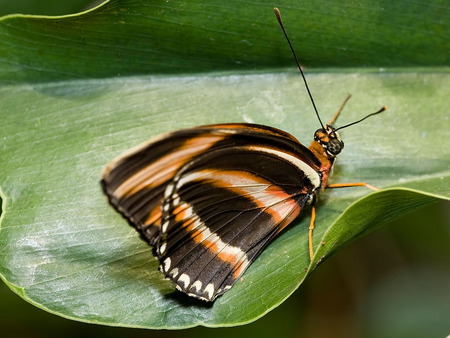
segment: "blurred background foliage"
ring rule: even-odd
[[[258,321],[241,327],[216,329],[196,328],[179,331],[155,331],[99,326],[75,322],[47,313],[27,303],[8,289],[4,284],[0,284],[0,325],[3,337],[51,337],[55,336],[76,337],[117,337],[126,335],[136,337],[208,337],[212,335],[216,338],[233,336],[262,337],[282,336],[287,337],[409,337],[446,337],[450,332],[450,246],[450,212],[448,202],[440,202],[388,224],[379,230],[353,243],[325,263],[283,304]],[[97,6],[102,1],[82,0],[19,0],[1,0],[0,5],[0,16],[16,13],[46,15],[71,14]]]

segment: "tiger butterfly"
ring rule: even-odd
[[[347,99],[329,123],[324,126],[317,111],[302,70],[282,23],[279,11],[275,9],[276,16],[293,54],[321,126],[315,133],[314,138],[309,147],[304,146],[294,137],[288,133],[272,127],[255,124],[241,123],[209,125],[180,130],[161,135],[123,154],[107,165],[103,172],[101,184],[110,202],[138,231],[143,239],[154,247],[154,252],[160,263],[160,269],[166,278],[175,283],[177,289],[191,296],[207,301],[212,301],[232,287],[237,280],[268,244],[299,215],[307,203],[312,205],[312,215],[309,230],[309,257],[313,256],[312,237],[315,215],[314,203],[319,192],[325,188],[355,186],[365,186],[373,188],[365,183],[327,184],[336,156],[343,150],[344,145],[337,131],[361,121],[370,116],[385,111],[385,107],[362,119],[339,128],[332,127]]]

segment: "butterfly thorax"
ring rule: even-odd
[[[314,137],[314,141],[310,144],[309,148],[319,160],[322,164],[320,170],[322,177],[322,189],[324,189],[327,185],[328,178],[331,174],[331,170],[335,160],[335,157],[341,152],[344,147],[344,144],[339,135],[334,128],[330,125],[326,125],[325,128],[318,129],[315,133]]]

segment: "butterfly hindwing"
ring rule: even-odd
[[[163,205],[163,220],[160,239],[157,245],[157,251],[163,273],[176,284],[179,289],[192,296],[211,301],[231,287],[256,257],[277,234],[297,217],[303,207],[320,184],[320,177],[314,169],[288,151],[269,142],[260,141],[258,144],[234,145],[210,151],[183,167],[166,189]]]

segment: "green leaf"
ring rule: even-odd
[[[207,2],[196,0],[186,2],[129,0],[115,0],[85,14],[54,18],[9,16],[0,23],[0,61],[0,82],[41,82],[66,79],[152,74],[166,74],[228,70],[265,69],[293,65],[292,57],[273,14],[273,2],[267,0],[241,3],[229,3],[216,0]],[[279,5],[292,40],[299,49],[302,62],[311,67],[387,67],[448,66],[449,41],[447,31],[448,8],[445,0],[437,0],[425,3],[383,0],[375,1],[364,0],[347,2],[312,1],[308,2],[286,1]]]
[[[264,251],[232,289],[211,305],[182,295],[158,271],[151,250],[110,206],[101,192],[99,181],[102,168],[118,154],[160,133],[199,124],[236,121],[257,122],[287,130],[308,145],[318,124],[297,72],[271,68],[294,63],[273,16],[271,4],[245,2],[241,4],[182,2],[124,0],[111,2],[83,15],[56,18],[8,17],[0,21],[1,136],[1,176],[2,209],[0,235],[0,275],[9,287],[29,302],[58,315],[77,320],[110,325],[153,328],[180,328],[198,325],[215,326],[237,325],[255,320],[287,298],[318,263],[354,239],[398,216],[450,196],[447,108],[448,72],[446,68],[417,68],[426,65],[447,66],[444,16],[438,1],[419,5],[406,2],[357,2],[347,5],[319,2],[280,6],[293,42],[300,41],[301,58],[307,65],[359,67],[351,69],[315,69],[307,77],[323,119],[332,115],[348,92],[354,94],[340,120],[341,126],[388,104],[389,111],[342,132],[346,147],[338,160],[332,183],[365,181],[385,190],[373,193],[363,188],[326,190],[320,197],[314,239],[317,254],[310,263],[307,250],[308,212],[304,213]],[[413,67],[375,70],[379,65]]]

